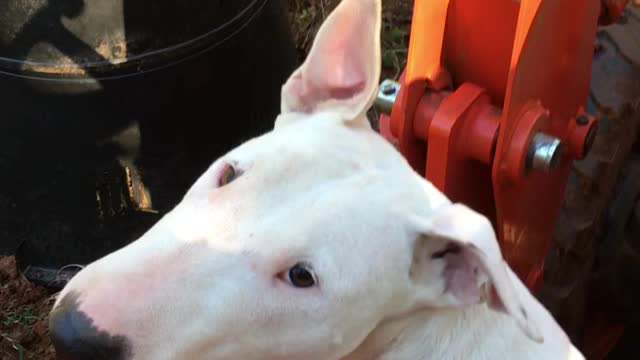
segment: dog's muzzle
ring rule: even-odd
[[[126,337],[112,335],[104,331],[99,331],[93,324],[93,320],[79,309],[78,297],[68,293],[50,314],[49,325],[50,335],[59,360],[129,360],[132,354],[130,343]]]

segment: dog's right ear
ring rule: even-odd
[[[470,306],[485,302],[490,308],[510,315],[528,337],[535,341],[542,342],[543,338],[535,313],[534,302],[530,293],[522,284],[517,284],[518,279],[510,271],[502,256],[492,225],[485,217],[461,204],[448,204],[436,209],[428,219],[418,219],[418,236],[415,243],[411,277],[417,288],[416,299],[418,305],[433,307],[459,307]]]
[[[381,57],[380,41],[381,21],[381,0],[343,0],[325,21],[319,30],[306,61],[296,70],[283,87],[282,91],[281,110],[282,114],[293,113],[311,113],[323,111],[330,111],[339,114],[343,121],[351,121],[361,118],[372,105],[375,99],[380,75]]]

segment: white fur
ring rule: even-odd
[[[405,360],[434,359],[583,359],[558,325],[504,263],[491,226],[483,216],[451,201],[412,170],[401,155],[369,127],[364,114],[372,102],[380,70],[380,2],[375,0],[344,0],[322,27],[309,58],[283,88],[283,111],[274,130],[233,150],[215,162],[190,189],[181,203],[140,239],[84,268],[65,288],[60,298],[72,292],[79,296],[80,308],[100,330],[129,338],[135,360],[191,359],[195,360],[308,359],[382,359]],[[285,279],[289,268],[301,261],[311,264],[318,283],[312,288],[296,288]],[[243,174],[226,186],[218,187],[219,173],[229,163]],[[437,256],[453,245],[461,251]]]

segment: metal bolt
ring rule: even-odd
[[[383,95],[388,96],[394,95],[395,94],[397,90],[395,85],[390,83],[386,83],[381,86],[381,88]]]
[[[585,115],[581,114],[583,115],[578,115],[576,118],[576,123],[581,126],[583,126],[589,124],[589,118]]]
[[[375,104],[376,109],[382,113],[389,115],[391,112],[397,96],[401,88],[401,84],[395,81],[387,79],[382,82],[379,88]]]
[[[549,172],[558,167],[562,159],[564,147],[559,139],[542,133],[537,133],[534,136],[530,145],[526,160],[526,165],[528,169],[532,169],[541,170],[545,172]]]

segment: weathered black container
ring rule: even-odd
[[[290,37],[285,4],[280,0],[5,0],[0,2],[0,253],[17,253],[20,264],[56,267],[71,263],[87,263],[134,240],[178,202],[192,183],[215,158],[244,140],[269,130],[279,109],[280,87],[297,64],[296,53]]]

